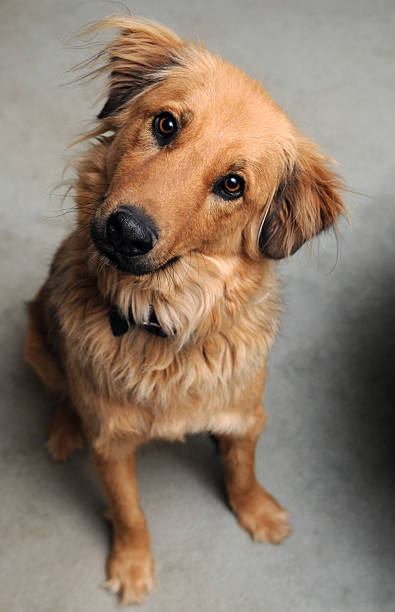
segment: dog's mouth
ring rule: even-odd
[[[159,271],[171,266],[179,260],[181,256],[173,256],[163,262],[159,262],[153,261],[151,252],[144,254],[137,254],[121,252],[115,248],[107,238],[104,232],[100,231],[96,224],[92,222],[91,229],[91,239],[102,261],[116,270],[126,274],[131,274],[137,276],[141,276],[151,274]]]
[[[153,265],[147,261],[147,256],[139,256],[129,257],[116,252],[112,253],[105,252],[96,246],[97,249],[101,258],[106,264],[119,271],[125,274],[130,274],[138,276],[148,275],[159,271],[171,266],[179,260],[180,256],[175,256],[164,262],[158,265]]]

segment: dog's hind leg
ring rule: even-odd
[[[220,447],[223,453],[225,461],[225,479],[229,502],[236,515],[241,526],[247,530],[255,540],[279,543],[292,532],[292,528],[287,524],[288,514],[277,502],[257,481],[255,473],[255,450],[257,441],[267,419],[263,407],[260,403],[256,409],[256,417],[254,426],[247,434],[239,436],[233,435],[219,435]]]
[[[83,446],[83,433],[80,419],[66,398],[68,391],[67,380],[58,360],[50,349],[46,340],[46,322],[44,314],[45,296],[45,285],[28,305],[29,320],[24,351],[25,359],[34,369],[44,385],[49,391],[59,396],[63,397],[51,418],[47,431],[48,439],[47,446],[49,453],[53,460],[60,461],[66,460],[73,450]]]
[[[46,433],[48,437],[47,443],[47,447],[50,457],[55,461],[65,461],[74,450],[82,448],[84,441],[84,435],[80,418],[69,404],[69,400],[67,399],[61,402],[54,412],[47,427]]]
[[[47,325],[44,312],[45,308],[45,284],[33,300],[28,303],[28,314],[29,318],[24,351],[25,360],[31,365],[46,388],[52,393],[65,395],[68,389],[66,377],[57,358],[48,346],[47,337]]]

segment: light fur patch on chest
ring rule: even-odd
[[[151,426],[150,437],[171,440],[183,440],[185,435],[207,431],[219,435],[227,435],[232,434],[243,435],[253,426],[254,420],[254,415],[228,411],[211,415],[206,413],[193,415],[186,419],[177,419],[172,422],[167,419],[155,419]]]

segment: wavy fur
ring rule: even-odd
[[[49,449],[54,459],[62,459],[81,444],[82,432],[89,441],[99,475],[109,495],[115,538],[108,564],[109,587],[120,592],[125,602],[140,601],[152,582],[153,565],[146,522],[139,506],[134,467],[134,449],[151,438],[181,439],[188,433],[207,430],[219,436],[225,459],[228,498],[240,522],[257,539],[279,542],[290,533],[286,514],[257,482],[254,473],[254,447],[266,420],[261,403],[265,379],[267,355],[277,333],[280,304],[275,269],[271,261],[291,254],[314,235],[332,225],[344,210],[340,197],[341,181],[312,143],[300,135],[259,84],[202,47],[183,41],[164,27],[128,16],[106,19],[88,30],[94,32],[117,28],[120,33],[83,67],[92,75],[109,74],[107,99],[94,128],[80,139],[92,141],[76,167],[75,196],[78,211],[75,229],[58,248],[47,280],[31,304],[25,355],[49,390],[63,398],[49,429]],[[95,247],[90,234],[91,223],[106,225],[109,216],[123,203],[143,208],[159,229],[158,241],[146,256],[147,275],[135,276],[117,271]],[[131,308],[136,323],[147,321],[152,307],[168,338],[157,338],[138,326],[116,339],[112,334],[107,313],[115,306],[126,316]],[[173,145],[160,149],[151,129],[153,117],[166,109],[178,118],[180,131]],[[213,193],[213,184],[229,172],[241,174],[247,187],[243,198],[228,202]]]

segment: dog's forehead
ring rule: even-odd
[[[220,58],[206,52],[196,56],[173,70],[169,70],[167,76],[156,89],[154,94],[155,104],[164,109],[168,107],[182,110],[187,117],[195,138],[204,140],[211,139],[241,147],[247,153],[260,157],[263,151],[268,151],[287,146],[292,137],[292,126],[284,112],[279,108],[265,91],[259,82],[251,78],[239,69]]]

